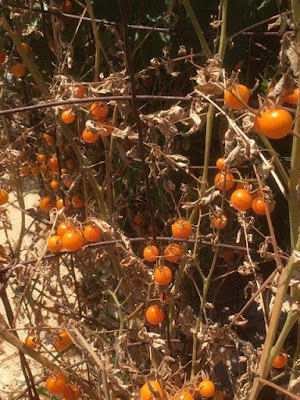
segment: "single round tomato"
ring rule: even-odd
[[[61,239],[63,239],[58,235],[53,235],[52,237],[51,235],[47,242],[48,249],[54,253],[57,253],[61,251],[63,247]]]
[[[145,383],[142,387],[140,391],[140,399],[143,400],[158,400],[160,396],[161,400],[162,399],[166,396],[164,396],[164,392],[161,385],[158,381],[149,381],[149,383]],[[156,397],[154,396],[153,396],[152,392],[155,394],[155,392],[160,395]],[[151,390],[150,389],[151,386]]]
[[[108,113],[108,107],[106,103],[104,102],[100,102],[98,103],[93,103],[90,108],[90,113],[94,116],[102,119],[106,117]]]
[[[226,215],[224,214],[221,215],[221,216],[213,218],[212,220],[212,224],[215,229],[224,229],[227,225],[228,219]]]
[[[6,57],[5,53],[1,50],[0,51],[0,65],[1,65],[5,62],[6,58]]]
[[[217,390],[214,395],[213,400],[224,400],[225,396],[223,392],[221,390]]]
[[[29,45],[28,47],[27,43],[23,42],[21,44],[26,54],[29,54],[30,50]]]
[[[101,230],[98,226],[93,224],[94,225],[87,225],[84,230],[83,232],[84,238],[85,238],[87,242],[96,242],[100,240],[101,238]]]
[[[164,286],[169,284],[172,280],[173,276],[172,272],[170,268],[166,266],[162,266],[161,268],[160,266],[155,268],[153,276],[154,276],[154,281],[160,286]]]
[[[298,103],[299,93],[299,88],[295,88],[291,94],[284,96],[284,100],[289,104],[296,104]]]
[[[26,346],[34,350],[36,349],[37,345],[36,339],[36,335],[35,334],[31,334],[26,337],[24,342]]]
[[[29,166],[23,166],[22,168],[21,166],[20,173],[22,176],[30,175],[31,174],[31,170]]]
[[[57,190],[59,189],[59,185],[58,181],[54,180],[50,182],[50,185],[53,190]]]
[[[287,358],[286,354],[282,353],[279,353],[275,358],[272,364],[272,367],[276,369],[280,369],[285,367],[287,364]]]
[[[49,144],[51,144],[53,141],[54,140],[53,136],[52,136],[48,134],[44,133],[42,136],[45,141]]]
[[[82,247],[84,246],[84,239],[82,233],[74,230],[73,231],[71,230],[72,231],[68,231],[63,235],[62,239],[62,243],[64,248],[69,251],[74,251],[78,250]]]
[[[242,189],[236,189],[232,194],[230,200],[233,206],[237,209],[241,211],[246,211],[251,208],[252,202],[252,197],[246,190]]]
[[[74,230],[74,226],[70,223],[62,222],[58,225],[57,230],[57,235],[61,237],[62,238],[65,233],[71,230]]]
[[[7,203],[8,201],[9,196],[7,191],[3,189],[0,189],[0,205],[3,205]]]
[[[52,375],[47,378],[45,386],[46,386],[47,391],[51,394],[55,395],[59,395],[63,394],[66,388],[67,383],[67,379],[61,374],[54,375]]]
[[[219,170],[223,171],[227,169],[227,167],[225,163],[224,162],[224,158],[220,158],[216,161],[216,165]]]
[[[75,119],[75,115],[73,111],[71,110],[66,110],[62,112],[61,117],[62,121],[66,124],[71,124],[73,123]]]
[[[208,398],[213,396],[215,392],[215,386],[213,382],[209,380],[204,380],[199,384],[198,389],[198,390],[201,396],[205,398]]]
[[[164,311],[157,305],[153,305],[149,307],[148,307],[146,311],[146,318],[149,323],[153,325],[157,325],[161,323],[164,320],[165,316]]]
[[[40,155],[39,153],[36,157],[37,161],[40,163],[44,163],[46,160],[46,155],[41,153]]]
[[[175,400],[193,400],[193,398],[194,398],[192,394],[186,391],[183,391],[181,392],[172,399]]]
[[[66,162],[66,164],[69,169],[73,169],[75,166],[74,160],[72,159],[68,159]],[[63,174],[63,169],[62,172]]]
[[[234,185],[235,181],[234,177],[231,173],[222,171],[215,175],[214,181],[216,188],[222,191],[224,190],[226,191],[232,189]]]
[[[76,88],[76,92],[75,97],[79,98],[81,98],[79,99],[84,98],[85,94],[85,90],[84,85],[80,84],[78,84]]]
[[[32,167],[31,170],[32,175],[37,176],[39,175],[41,171],[40,170],[40,166],[36,165]]]
[[[273,203],[266,203],[263,197],[257,197],[253,200],[252,204],[252,208],[254,212],[258,215],[264,215],[266,214],[266,210],[265,207],[267,207],[269,211],[269,213],[271,213],[273,212],[275,208],[275,204]]]
[[[287,111],[281,108],[277,109],[268,110],[262,113],[260,117],[256,115],[254,122],[254,126],[257,126],[257,131],[262,133],[269,138],[274,139],[280,139],[288,135],[292,129],[293,124],[293,120],[291,114]]]
[[[70,201],[68,200],[70,199],[64,198],[66,199],[59,198],[58,200],[57,198],[56,204],[56,208],[59,210],[63,208],[64,206],[66,210],[67,212],[70,209],[71,205]]]
[[[72,204],[74,208],[82,208],[84,205],[84,201],[81,197],[80,195],[74,195],[71,199]]]
[[[228,264],[233,260],[234,256],[234,252],[231,250],[224,250],[222,254],[224,261]]]
[[[93,133],[90,131],[86,129],[84,129],[82,133],[82,138],[85,143],[92,144],[97,142],[99,138],[98,134],[97,133]]]
[[[246,86],[239,84],[240,85],[233,86],[230,90],[226,90],[224,94],[224,100],[226,104],[228,107],[233,109],[234,110],[241,110],[245,108],[245,106],[241,103],[240,99],[241,100],[246,104],[248,103],[250,97],[248,88]],[[236,97],[233,96],[235,95]]]
[[[159,256],[159,251],[157,247],[153,245],[149,245],[145,247],[143,251],[143,255],[144,259],[145,259],[150,262],[155,262]]]
[[[172,235],[176,238],[181,239],[187,239],[191,236],[192,232],[193,229],[191,224],[187,221],[186,220],[178,219],[171,227],[172,231]]]
[[[65,0],[63,7],[63,12],[66,13],[71,13],[73,8],[71,1],[67,0]]]
[[[72,180],[74,179],[65,179],[63,182],[66,187],[70,188],[72,185],[74,181]]]
[[[165,248],[164,253],[165,258],[170,262],[178,262],[182,255],[182,247],[178,244],[170,244]]]
[[[58,172],[58,160],[56,156],[52,156],[48,159],[47,163],[48,167],[54,172]]]
[[[44,211],[50,211],[54,206],[53,200],[50,197],[46,196],[42,198],[41,198],[39,202],[39,207]]]
[[[58,339],[54,342],[54,347],[55,347],[57,351],[63,351],[70,347],[73,342],[73,341],[69,334],[66,330],[63,330],[60,334]]]
[[[20,78],[24,76],[26,71],[25,68],[25,66],[21,63],[17,63],[11,67],[11,72],[15,77]]]
[[[65,390],[63,394],[63,399],[61,400],[77,400],[80,398],[81,394],[81,392],[79,388],[75,385],[67,385]]]

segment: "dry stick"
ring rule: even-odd
[[[108,102],[113,101],[132,101],[132,96],[118,96],[116,95],[110,96],[102,96],[88,97],[81,99],[72,99],[56,101],[51,101],[28,106],[18,107],[11,109],[0,110],[0,116],[4,115],[8,115],[25,112],[29,112],[33,110],[46,108],[50,108],[58,106],[72,105],[77,104],[83,104],[93,102],[97,102],[104,101]],[[192,98],[184,96],[169,96],[147,95],[136,95],[136,100],[151,101],[163,101],[186,102],[191,102]]]
[[[296,400],[300,400],[300,396],[296,395],[281,387],[267,380],[261,378],[257,378],[257,380],[258,380],[263,384],[271,387],[278,391],[279,391]]]
[[[94,80],[95,82],[99,81],[100,67],[100,50],[101,52],[100,43],[98,37],[98,31],[93,11],[93,8],[91,4],[91,0],[87,0],[86,7],[88,13],[90,17],[94,37],[95,45],[95,63]]]
[[[2,0],[0,3],[4,6],[8,6],[12,8],[16,8],[28,10],[32,12],[38,13],[42,13],[42,9],[38,8],[31,8],[23,4],[18,5],[14,2],[11,2],[7,0]],[[168,33],[170,31],[169,28],[157,27],[154,28],[150,26],[138,25],[132,24],[128,24],[128,28],[136,30],[151,30]],[[57,10],[49,8],[45,13],[49,13],[60,17],[64,17],[72,19],[80,19],[81,17],[77,15],[61,12]],[[105,19],[95,19],[95,22],[102,24],[105,26],[112,26],[116,27],[123,25],[120,23],[109,21]],[[83,20],[90,22],[92,18],[84,17]]]
[[[137,104],[135,81],[133,67],[133,61],[131,55],[129,43],[128,24],[127,17],[127,13],[126,9],[125,0],[119,0],[119,5],[122,19],[123,27],[123,36],[127,71],[128,71],[131,88],[131,101],[133,116],[135,120],[138,133],[138,137],[139,149],[145,183],[147,203],[148,212],[149,214],[151,223],[153,240],[155,241],[156,237],[156,230],[154,218],[154,212],[149,180],[149,170],[146,164],[145,159],[145,150],[143,140],[143,134],[142,127]]]

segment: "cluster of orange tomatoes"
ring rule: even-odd
[[[49,250],[54,253],[58,253],[64,249],[71,252],[76,251],[83,247],[87,243],[98,242],[101,238],[102,233],[100,228],[94,224],[90,224],[86,225],[83,231],[78,229],[71,223],[61,222],[57,228],[57,234],[49,237],[47,244]]]
[[[19,62],[12,65],[10,70],[11,74],[17,78],[21,78],[25,75],[26,71],[26,70],[25,66],[21,63],[20,64]],[[0,51],[0,65],[4,64],[7,58],[5,52],[1,50]],[[30,49],[26,42],[21,42],[22,46],[27,55],[28,53],[29,55]]]

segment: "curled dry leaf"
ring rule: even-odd
[[[195,326],[196,321],[196,317],[194,314],[193,310],[190,306],[186,306],[184,310],[179,313],[178,322],[182,332],[187,336],[191,336],[193,330]]]
[[[236,319],[233,323],[233,325],[240,326],[246,326],[246,325],[248,322],[247,318],[246,320],[242,315],[240,315],[237,320]],[[229,322],[230,321],[233,321],[235,318],[237,314],[235,314],[228,317]]]
[[[296,300],[291,296],[286,294],[284,298],[284,301],[282,305],[282,311],[286,313],[289,313],[290,311],[295,312],[300,312],[300,302]]]
[[[148,332],[146,328],[144,326],[138,333],[138,338],[142,341],[148,344],[157,350],[161,350],[163,352],[165,351],[166,343],[164,339],[162,339],[160,334],[152,332]]]
[[[290,286],[295,288],[300,291],[300,272],[296,270],[295,269],[289,283]]]

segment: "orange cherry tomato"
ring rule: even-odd
[[[74,168],[75,166],[75,164],[73,160],[72,159],[68,159],[66,163],[67,167],[70,169]],[[63,169],[62,172],[63,174]],[[65,173],[67,172],[66,170]]]
[[[65,186],[70,188],[72,186],[73,182],[73,180],[71,179],[65,179],[63,182]]]
[[[85,143],[87,143],[92,144],[97,142],[99,138],[99,137],[97,133],[93,133],[90,131],[86,129],[85,128],[82,132],[82,138]]]
[[[150,262],[155,262],[157,259],[159,255],[159,251],[157,247],[153,245],[149,245],[145,247],[143,251],[143,255],[144,259],[145,259]]]
[[[224,100],[226,104],[228,107],[233,109],[234,110],[241,110],[245,108],[243,104],[242,104],[240,100],[241,100],[246,104],[248,103],[249,99],[249,91],[247,87],[243,85],[240,84],[233,87],[229,90],[226,90],[224,94]],[[236,97],[233,96],[235,95]]]
[[[153,276],[154,276],[154,280],[159,286],[163,286],[167,285],[172,281],[173,277],[173,276],[172,272],[170,268],[166,266],[162,266],[164,267],[157,267],[155,268]]]
[[[44,211],[50,211],[54,206],[53,200],[50,197],[46,196],[42,198],[41,198],[39,202],[39,207]]]
[[[66,13],[71,13],[73,8],[71,1],[67,0],[65,0],[63,7],[63,12]]]
[[[60,334],[58,339],[54,342],[54,347],[55,347],[57,351],[63,351],[70,347],[73,342],[72,338],[70,336],[66,330],[63,330]]]
[[[71,230],[75,230],[74,229],[73,225],[65,222],[62,222],[58,225],[57,230],[57,235],[61,237],[62,238],[65,233]]]
[[[67,379],[61,374],[57,374],[56,376],[52,375],[47,378],[45,386],[46,386],[47,391],[51,394],[55,395],[59,395],[63,394],[66,388],[67,383]]]
[[[143,400],[159,400],[159,397],[156,397],[151,394],[157,392],[162,400],[165,396],[164,397],[164,392],[162,388],[160,383],[157,381],[150,381],[149,383],[145,383],[142,387],[140,391],[140,399]],[[150,389],[151,386],[151,390]]]
[[[81,394],[81,392],[79,388],[75,385],[67,385],[66,389],[65,390],[63,395],[63,399],[61,400],[77,400],[80,398]]]
[[[295,88],[291,94],[284,96],[284,100],[289,104],[296,104],[298,103],[299,93],[299,88]]]
[[[47,163],[48,167],[54,172],[58,172],[58,160],[56,156],[51,156],[53,157],[50,157]]]
[[[31,334],[26,337],[24,342],[26,346],[31,348],[31,349],[35,350],[37,346],[36,337],[36,335],[35,334]]]
[[[54,180],[50,182],[50,185],[53,190],[57,190],[59,189],[59,185],[58,181]]]
[[[54,253],[57,253],[61,251],[63,247],[61,237],[58,235],[54,235],[49,238],[47,243],[48,249]]]
[[[0,65],[1,65],[5,62],[6,58],[6,57],[5,53],[1,50],[0,51]]]
[[[213,382],[209,380],[204,380],[199,384],[198,389],[198,390],[201,396],[205,398],[208,398],[213,396],[215,392],[215,386]]]
[[[68,211],[70,209],[71,205],[70,201],[66,198],[65,199],[59,198],[58,200],[57,198],[56,204],[56,208],[59,210],[63,208],[65,206],[66,211]]]
[[[31,170],[30,167],[26,166],[23,166],[22,168],[21,166],[20,173],[22,176],[30,175],[31,174]]]
[[[216,186],[217,189],[226,191],[232,189],[234,185],[235,179],[234,181],[234,176],[230,173],[221,171],[215,175],[214,182]]]
[[[254,124],[256,130],[262,133],[269,138],[274,139],[280,139],[288,135],[292,128],[293,124],[293,120],[291,114],[287,111],[283,109],[274,109],[272,110],[268,110],[262,113],[260,117],[258,116],[255,117]]]
[[[165,316],[164,311],[157,305],[153,305],[149,307],[148,307],[146,311],[146,318],[149,323],[153,325],[157,325],[161,323],[164,320]]]
[[[266,214],[266,210],[265,208],[266,206],[271,214],[273,212],[275,208],[275,204],[273,203],[266,203],[263,197],[257,197],[253,200],[252,204],[252,208],[254,212],[258,215],[264,215]]]
[[[23,42],[21,44],[23,48],[27,55],[28,53],[29,55],[30,50],[29,45],[28,47],[27,43]]]
[[[186,391],[183,391],[181,392],[172,399],[175,400],[193,400],[193,398],[194,398],[192,394]]]
[[[74,195],[71,200],[72,204],[74,208],[80,208],[84,206],[84,201],[81,197],[80,195]]]
[[[46,157],[45,154],[38,154],[36,158],[39,163],[44,163],[46,161]]]
[[[62,121],[66,124],[71,124],[73,123],[75,119],[75,115],[73,111],[71,110],[66,110],[62,112],[61,117]]]
[[[251,208],[252,202],[252,197],[246,190],[242,189],[236,189],[232,194],[230,200],[233,206],[237,209],[241,211],[246,211]]]
[[[43,135],[43,139],[49,144],[50,144],[52,143],[54,139],[53,136],[52,136],[48,134],[44,133]]]
[[[40,166],[36,165],[32,167],[31,170],[32,175],[37,176],[40,174]]]
[[[77,88],[76,93],[76,97],[82,99],[80,98],[84,98],[85,94],[85,89],[83,85],[82,84],[78,84],[76,90]]]
[[[187,239],[191,236],[192,232],[193,229],[191,224],[187,221],[186,220],[178,219],[171,227],[172,231],[172,235],[176,238],[181,239]]]
[[[0,205],[3,205],[7,203],[8,201],[9,196],[7,191],[3,189],[1,189],[0,192]]]
[[[84,238],[85,238],[87,242],[96,242],[100,240],[101,238],[101,229],[96,225],[87,225],[84,230],[83,232]]]
[[[285,367],[287,364],[287,355],[283,353],[279,353],[275,358],[272,364],[272,367],[276,369],[280,369]]]
[[[224,229],[227,225],[228,219],[226,215],[223,214],[219,217],[217,217],[213,218],[212,223],[213,227],[216,229]]]
[[[225,262],[228,264],[231,262],[234,256],[234,253],[230,250],[225,250],[222,255]]]
[[[84,246],[84,239],[82,233],[74,230],[70,230],[65,233],[62,238],[62,243],[64,248],[69,251],[76,251],[80,249],[80,248]]]
[[[25,66],[21,63],[17,63],[11,67],[11,72],[15,77],[20,78],[24,76],[26,71],[25,68]]]
[[[178,244],[170,244],[165,248],[164,253],[165,258],[170,262],[177,262],[182,256],[182,247]]]
[[[216,165],[218,169],[222,171],[226,170],[227,167],[225,163],[224,165],[224,158],[220,158],[216,161]]]
[[[224,400],[225,396],[223,392],[219,390],[217,390],[214,395],[213,400]]]
[[[98,118],[102,118],[102,119],[106,117],[108,113],[108,107],[106,103],[105,102],[101,102],[99,103],[93,103],[90,108],[90,113],[94,116]]]

